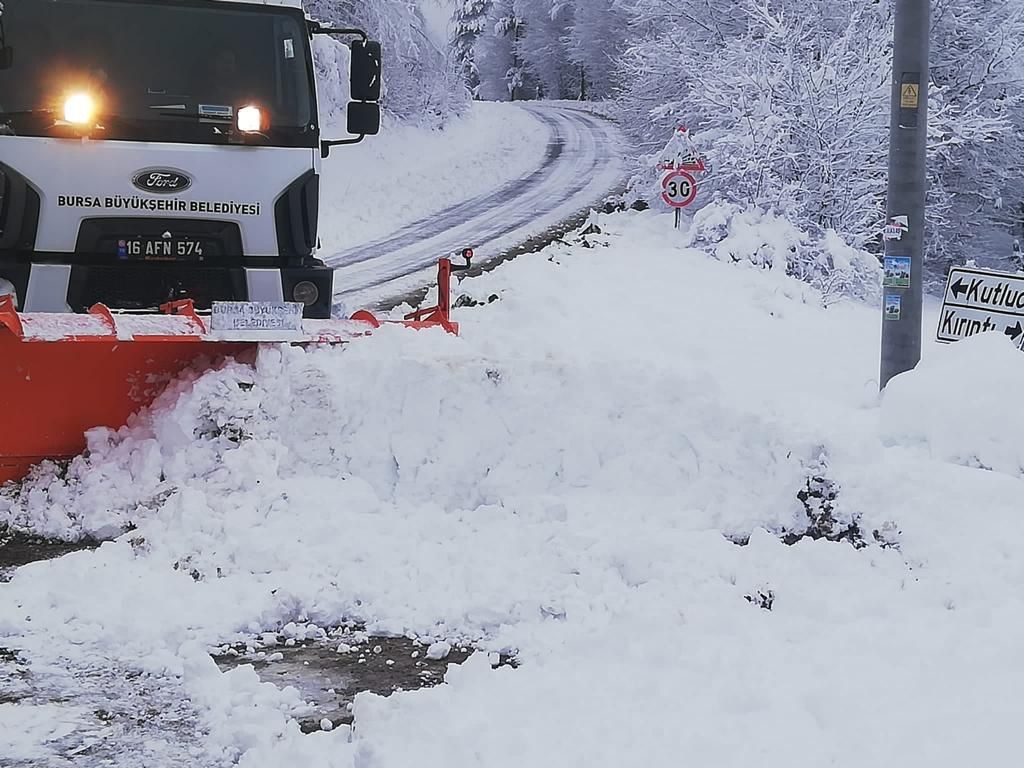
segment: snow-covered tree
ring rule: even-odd
[[[886,160],[884,144],[889,88],[884,58],[864,56],[865,47],[885,48],[886,10],[854,0],[824,0],[808,3],[771,3],[760,0],[739,0],[730,17],[744,23],[726,28],[675,23],[671,32],[630,52],[625,80],[639,81],[662,92],[660,101],[646,94],[627,106],[640,119],[640,138],[662,145],[678,122],[692,127],[697,142],[711,159],[715,170],[708,188],[736,201],[749,202],[824,230],[833,229],[849,236],[855,244],[866,244],[878,232]]]
[[[460,0],[453,17],[454,25],[452,47],[460,71],[468,86],[475,94],[480,86],[480,78],[475,57],[475,49],[477,42],[487,29],[487,16],[494,0]]]
[[[704,185],[726,199],[780,212],[806,228],[835,231],[854,244],[880,250],[879,226],[884,212],[892,52],[892,12],[890,3],[850,0],[622,0],[629,16],[629,44],[617,67],[621,120],[648,161],[639,163],[635,190],[651,197],[654,160],[678,123],[690,125],[695,139],[714,161],[714,172]],[[960,259],[979,243],[996,242],[1009,255],[1009,227],[1024,225],[1024,138],[1015,127],[1024,122],[1022,60],[1024,0],[935,0],[932,37],[932,90],[929,108],[929,256],[934,260]]]
[[[311,17],[337,25],[360,27],[382,42],[385,54],[383,107],[391,114],[401,119],[438,124],[463,110],[468,100],[468,93],[451,51],[440,49],[425,32],[425,22],[414,0],[376,0],[372,3],[355,0],[306,0],[305,8]],[[325,45],[317,45],[321,55],[320,68],[334,66],[334,58],[324,54]],[[331,73],[321,70],[321,77],[331,81]],[[325,100],[331,103],[340,99],[327,94]]]
[[[535,97],[557,99],[568,98],[576,95],[574,85],[578,79],[575,75],[575,69],[569,59],[567,43],[569,31],[573,16],[573,4],[559,0],[513,0],[517,17],[526,21],[517,40],[517,50],[519,58],[537,86]]]
[[[464,33],[453,42],[459,60],[468,60],[464,41],[472,38],[477,42],[472,53],[475,69],[466,75],[472,85],[477,77],[481,85],[480,93],[487,98],[498,98],[500,93],[510,93],[512,98],[605,98],[611,93],[615,60],[624,48],[628,18],[617,4],[623,0],[494,0],[481,33],[475,34],[479,24],[474,0],[466,0]]]
[[[933,7],[932,54],[932,90],[929,108],[929,162],[930,188],[929,213],[936,236],[929,239],[929,253],[942,267],[969,256],[1010,260],[1012,239],[1024,233],[1024,139],[1019,128],[1024,120],[1024,3],[1020,0],[934,0]]]
[[[613,90],[615,68],[626,44],[628,18],[614,0],[575,0],[571,25],[567,42],[567,51],[570,61],[578,68],[579,98],[598,100],[608,98]]]
[[[498,101],[525,99],[525,92],[533,89],[519,54],[519,43],[523,34],[524,20],[517,14],[514,0],[494,0],[486,18],[487,22],[486,33],[478,41],[474,54],[480,83],[477,92],[481,98]]]

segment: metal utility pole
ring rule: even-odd
[[[894,70],[892,87],[887,215],[885,231],[885,278],[884,282],[880,385],[883,390],[892,378],[916,367],[921,358],[926,174],[926,153],[929,69],[930,0],[895,0]]]

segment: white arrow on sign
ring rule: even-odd
[[[968,307],[990,308],[1024,315],[1024,275],[960,268],[954,268],[950,273],[944,298],[945,303]]]
[[[937,340],[944,342],[954,342],[980,333],[991,332],[1001,332],[1019,344],[1024,343],[1024,275],[964,268],[954,268],[949,275],[937,332]]]

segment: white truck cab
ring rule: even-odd
[[[381,49],[360,30],[330,29],[306,18],[301,8],[230,0],[3,0],[0,12],[0,291],[14,292],[19,310],[30,312],[83,312],[98,301],[113,309],[148,311],[174,299],[190,298],[201,311],[222,300],[302,302],[307,318],[330,317],[334,273],[316,258],[320,166],[330,147],[378,133],[380,121]],[[322,140],[310,40],[316,33],[351,37],[352,60],[348,131],[355,137],[332,142]]]

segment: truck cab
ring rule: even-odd
[[[316,256],[320,168],[332,145],[354,143],[380,129],[380,47],[359,30],[331,29],[307,18],[300,7],[225,0],[4,0],[0,12],[0,293],[13,293],[18,310],[26,312],[82,312],[98,302],[116,310],[151,311],[170,301],[188,298],[202,311],[217,301],[300,302],[307,318],[330,317],[334,273]],[[349,38],[351,57],[348,139],[325,141],[318,107],[311,40],[317,33]]]

